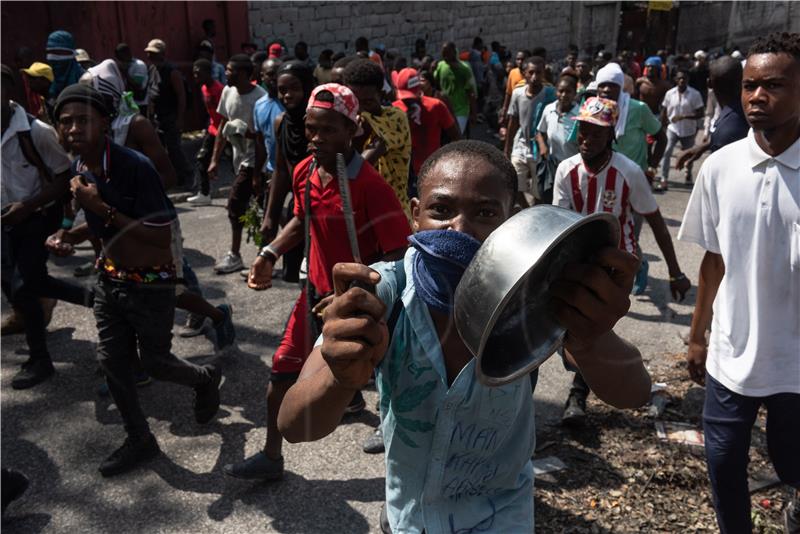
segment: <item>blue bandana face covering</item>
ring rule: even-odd
[[[455,290],[464,272],[482,243],[465,233],[451,230],[431,230],[416,233],[408,238],[409,242],[418,252],[415,257],[412,271],[416,292],[429,307],[446,314],[452,313]]]

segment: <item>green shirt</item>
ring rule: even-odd
[[[645,173],[648,167],[648,155],[646,134],[654,135],[658,133],[662,126],[660,119],[656,117],[645,103],[631,98],[629,102],[629,106],[625,128],[625,134],[614,143],[613,148],[635,162]]]
[[[434,78],[438,84],[443,94],[448,97],[452,105],[455,116],[462,117],[469,116],[470,112],[469,99],[469,94],[476,94],[476,86],[472,70],[469,65],[459,60],[453,67],[443,60],[438,62],[436,69],[433,74]]]

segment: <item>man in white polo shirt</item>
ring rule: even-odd
[[[800,451],[800,236],[800,34],[777,33],[758,39],[749,51],[743,76],[741,99],[745,115],[752,128],[747,137],[717,150],[703,164],[685,214],[678,239],[698,244],[706,250],[700,269],[697,300],[691,328],[688,361],[691,379],[707,387],[703,414],[706,457],[719,528],[723,533],[751,531],[747,469],[751,430],[761,405],[766,405],[768,452],[780,480],[795,488],[793,502],[786,510],[786,532],[800,532]],[[711,341],[706,344],[705,331],[711,326]]]
[[[666,191],[672,154],[676,145],[680,143],[683,150],[694,147],[697,130],[697,122],[704,117],[704,106],[703,99],[699,91],[688,85],[688,74],[683,71],[679,71],[676,76],[676,86],[667,91],[663,100],[661,114],[663,123],[667,124],[667,145],[661,163],[661,189]],[[690,163],[685,169],[685,179],[688,184],[692,182],[692,168]]]
[[[692,284],[681,271],[674,250],[671,238],[645,175],[641,168],[632,160],[612,148],[615,137],[614,131],[618,115],[618,104],[614,100],[591,96],[585,101],[575,119],[579,121],[578,138],[579,153],[563,161],[556,171],[553,189],[553,204],[584,214],[606,211],[618,217],[622,231],[619,248],[637,256],[637,248],[633,216],[634,212],[641,214],[651,227],[669,270],[670,288],[673,298],[682,300]],[[585,404],[590,389],[580,374],[576,372],[562,419],[563,424],[574,425],[582,423],[585,417]]]

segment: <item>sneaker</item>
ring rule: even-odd
[[[2,513],[4,514],[8,504],[22,496],[29,486],[29,479],[23,473],[10,469],[2,468],[2,478],[0,481],[0,488],[2,488]]]
[[[99,471],[103,477],[109,477],[124,473],[131,470],[146,461],[154,458],[160,454],[160,449],[154,436],[148,432],[147,436],[139,437],[134,437],[128,436],[122,446],[111,454],[99,467]]]
[[[207,206],[212,204],[212,200],[210,195],[204,195],[201,193],[197,193],[199,194],[187,198],[187,202],[195,206]]]
[[[562,425],[569,426],[579,426],[584,423],[586,415],[586,399],[581,393],[570,393],[569,397],[568,397],[562,417]]]
[[[362,446],[363,452],[370,454],[377,454],[386,452],[381,428],[379,426],[364,442]]]
[[[88,262],[79,266],[74,269],[73,274],[76,277],[84,277],[92,275],[95,271],[95,262]]]
[[[206,317],[193,313],[189,313],[185,325],[178,328],[178,336],[184,338],[189,338],[198,336],[204,333],[206,326]]]
[[[363,411],[366,407],[366,403],[360,390],[356,392],[348,406],[345,409],[345,414],[357,414]]]
[[[12,388],[19,390],[31,388],[46,380],[54,374],[55,370],[49,357],[43,357],[29,360],[23,364],[21,369],[15,375],[12,380]]]
[[[648,282],[649,264],[647,260],[643,259],[640,266],[639,270],[636,275],[632,289],[632,293],[637,296],[644,294],[647,287]]]
[[[784,526],[786,534],[800,534],[800,490],[791,490],[794,495],[791,503],[784,509]]]
[[[12,308],[11,314],[4,320],[0,326],[0,335],[4,336],[8,335],[12,335],[25,332],[25,324],[22,315]]]
[[[218,274],[227,274],[239,271],[244,268],[240,255],[235,254],[232,252],[228,252],[214,267],[214,271]]]
[[[196,395],[194,405],[195,419],[199,424],[203,424],[207,423],[213,419],[219,409],[220,401],[220,394],[219,389],[222,377],[222,371],[218,366],[212,365],[205,366],[209,370],[210,376],[210,382],[194,388]]]
[[[152,378],[144,371],[140,371],[136,373],[134,378],[136,387],[141,388],[146,386],[152,383]],[[107,397],[111,394],[108,386],[107,381],[103,381],[98,387],[96,392],[98,396],[103,397]]]
[[[236,332],[232,320],[232,308],[229,304],[224,304],[216,307],[223,313],[223,320],[218,324],[214,324],[214,328],[216,333],[217,343],[217,350],[221,352],[227,349],[233,345],[236,336]]]
[[[227,475],[236,478],[248,480],[277,480],[283,478],[284,468],[284,460],[282,456],[276,460],[270,458],[262,451],[236,464],[226,464],[223,468],[223,472]]]

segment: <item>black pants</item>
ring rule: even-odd
[[[747,473],[752,429],[761,406],[765,406],[767,411],[766,430],[768,453],[776,473],[782,482],[800,491],[800,456],[797,449],[800,435],[800,394],[784,392],[762,397],[744,396],[730,390],[706,373],[706,393],[703,415],[703,428],[705,435],[705,449],[707,466],[712,488],[713,501],[720,530],[723,534],[748,532],[752,531]]]
[[[216,138],[217,137],[206,131],[202,140],[201,148],[199,150],[196,155],[197,169],[200,180],[200,194],[208,196],[210,192],[210,184],[207,170],[210,163]]]
[[[101,275],[96,283],[94,309],[98,332],[97,357],[106,375],[109,390],[120,413],[127,433],[132,436],[140,436],[149,432],[149,426],[139,404],[138,397],[134,383],[133,368],[137,358],[137,348],[143,368],[151,376],[157,379],[194,387],[205,384],[211,379],[208,370],[177,357],[171,353],[172,326],[174,318],[175,292],[173,284],[142,284],[113,281]]]
[[[170,160],[176,172],[178,185],[184,185],[191,174],[192,170],[185,156],[181,147],[181,133],[177,125],[177,117],[174,115],[159,115],[157,118],[161,135],[161,140],[167,151]]]
[[[570,395],[574,394],[578,394],[583,396],[584,398],[588,397],[590,390],[588,385],[583,378],[580,372],[576,372],[574,376],[572,384],[570,390]]]
[[[9,229],[4,228],[2,238],[2,289],[6,297],[15,309],[21,314],[25,324],[25,333],[31,359],[42,358],[49,358],[46,340],[46,329],[43,310],[39,299],[44,297],[57,299],[84,306],[91,306],[93,297],[91,292],[78,285],[56,279],[48,275],[47,266],[48,253],[45,245],[45,241],[51,229],[48,220],[41,214],[34,214],[25,221]]]

